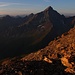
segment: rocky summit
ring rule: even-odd
[[[74,35],[75,31],[75,27],[71,29],[69,29],[71,30],[67,32],[56,38],[47,45],[49,46],[44,47],[46,48],[41,49],[36,52],[31,53],[27,55],[19,56],[20,57],[9,58],[5,59],[0,62],[0,75],[75,75],[75,33]]]
[[[44,10],[40,12],[35,14],[31,13],[30,15],[23,17],[12,17],[8,15],[4,17],[1,17],[0,20],[0,60],[5,58],[10,57],[16,56],[29,53],[36,51],[39,49],[44,48],[46,46],[47,46],[48,43],[58,36],[59,36],[68,31],[75,26],[75,16],[71,17],[66,17],[63,15],[62,15],[55,10],[50,6]]]

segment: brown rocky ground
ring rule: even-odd
[[[70,31],[63,34],[62,35],[61,37],[58,37],[49,43],[47,47],[46,45],[46,47],[42,49],[37,51],[37,52],[32,53],[26,56],[13,58],[14,59],[7,59],[3,61],[0,62],[0,75],[75,75],[75,28],[72,28]]]

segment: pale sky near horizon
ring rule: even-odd
[[[20,15],[24,14],[37,13],[41,11],[42,11],[49,6],[51,6],[60,13],[63,14],[70,15],[68,14],[73,15],[75,15],[75,0],[0,0],[0,15],[7,15],[5,14],[12,15]]]

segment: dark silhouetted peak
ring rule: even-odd
[[[7,15],[2,18],[7,19],[13,18],[11,16]]]
[[[50,6],[46,8],[45,11],[49,11],[54,9]]]
[[[28,16],[31,17],[35,14],[32,13]]]
[[[4,16],[7,18],[11,18],[12,17],[8,15]]]
[[[24,17],[26,18],[27,17],[29,21],[29,18],[33,17],[35,15],[32,13]]]

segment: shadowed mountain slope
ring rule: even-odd
[[[58,36],[59,36],[63,33],[67,31],[71,28],[74,27],[75,21],[75,17],[71,17],[67,18],[65,16],[61,15],[50,6],[43,11],[36,14],[30,14],[30,15],[23,18],[13,18],[9,16],[4,17],[0,19],[1,20],[0,23],[0,30],[1,28],[0,35],[0,56],[1,56],[0,58],[10,57],[11,56],[20,55],[24,53],[27,53],[34,52],[34,51],[44,47],[52,40]]]
[[[74,75],[75,73],[75,37],[74,32],[75,34],[75,28],[71,28],[73,29],[70,29],[70,31],[63,34],[61,35],[63,36],[59,37],[56,39],[52,41],[44,48],[38,51],[25,56],[17,57],[10,59],[6,59],[2,61],[1,60],[0,67],[0,74],[3,75],[9,74],[14,75],[12,74],[17,75],[39,75],[37,74],[42,75]]]

